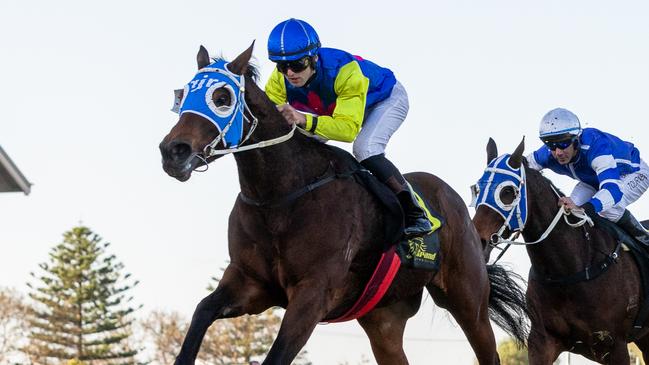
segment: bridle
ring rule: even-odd
[[[207,161],[210,157],[246,151],[259,148],[264,148],[284,142],[292,138],[296,129],[295,124],[287,134],[271,139],[252,144],[244,145],[249,139],[258,125],[258,119],[252,112],[245,99],[245,76],[235,74],[226,68],[228,64],[223,61],[217,61],[199,70],[193,80],[185,86],[182,100],[178,104],[179,114],[190,113],[204,117],[210,121],[219,129],[220,133],[210,142],[206,144],[201,153],[195,153],[194,157],[201,159],[206,166],[205,170],[196,170],[201,172],[207,170]],[[222,87],[226,88],[235,100],[229,113],[219,112],[219,108],[215,106],[211,100],[212,95],[215,90]],[[244,121],[250,126],[245,136],[235,143],[229,143],[234,146],[227,148],[226,135],[236,122],[242,124],[236,127],[242,130]],[[192,100],[194,104],[189,107],[184,105],[191,87],[201,88],[206,86],[205,98],[196,98]],[[223,144],[225,148],[216,148],[219,143]],[[209,77],[211,78],[205,83],[203,79]]]
[[[214,156],[250,150],[259,148],[263,148],[284,142],[292,138],[296,128],[295,123],[288,133],[279,137],[268,140],[258,142],[253,144],[242,146],[248,140],[255,130],[258,124],[258,119],[252,112],[245,99],[245,77],[242,75],[237,75],[231,72],[225,66],[222,70],[221,68],[208,67],[201,70],[219,73],[230,79],[238,88],[237,104],[230,120],[220,133],[214,139],[214,140],[206,145],[203,150],[203,154],[206,159]],[[251,126],[246,135],[241,141],[238,146],[233,148],[217,149],[216,146],[223,138],[234,121],[237,113],[242,114],[242,118]],[[252,117],[249,118],[246,113]]]
[[[508,165],[510,155],[503,155],[489,164],[483,176],[488,175],[484,190],[480,191],[474,185],[472,189],[476,210],[479,206],[484,205],[495,211],[505,219],[499,230],[490,236],[489,245],[504,252],[510,245],[533,245],[541,243],[554,229],[562,216],[567,224],[574,228],[582,226],[587,223],[591,226],[595,225],[591,218],[581,209],[568,210],[562,205],[546,229],[537,240],[530,242],[515,242],[525,227],[527,216],[527,199],[525,166],[521,165],[517,170]],[[499,194],[503,186],[514,186],[514,198],[511,203],[506,204],[500,200]],[[504,232],[508,229],[515,234],[512,239],[503,238]],[[579,220],[573,224],[568,218],[571,214]],[[562,196],[552,185],[552,190],[557,197]],[[504,249],[498,246],[502,244],[508,244]],[[490,188],[494,184],[498,184],[496,188]],[[512,222],[513,217],[517,218]],[[500,259],[501,255],[496,260]]]
[[[594,222],[581,208],[568,210],[564,206],[560,206],[558,211],[546,229],[537,240],[530,242],[516,242],[516,240],[525,227],[527,210],[522,211],[521,206],[526,206],[526,187],[525,165],[521,164],[520,169],[515,169],[507,164],[508,158],[503,165],[497,165],[507,157],[506,155],[490,163],[484,175],[489,174],[486,187],[494,181],[502,185],[503,180],[512,179],[518,182],[514,199],[509,207],[504,205],[495,207],[490,203],[497,200],[492,197],[488,200],[483,193],[487,192],[492,194],[499,191],[495,189],[487,189],[476,196],[476,201],[481,197],[479,205],[485,205],[502,215],[504,214],[499,209],[507,208],[511,210],[499,230],[490,237],[489,245],[502,251],[492,264],[497,263],[511,245],[537,245],[544,241],[558,224],[562,217],[568,226],[575,228],[586,225],[594,226]],[[607,270],[613,263],[617,262],[623,242],[619,240],[613,251],[597,263],[589,265],[582,270],[571,274],[555,277],[536,271],[533,264],[530,270],[530,280],[534,280],[547,285],[566,285],[595,279]],[[522,223],[515,227],[515,233],[513,238],[507,239],[502,236],[506,229],[512,227],[509,223],[513,215],[513,211],[524,212],[521,219],[521,214],[517,214],[517,221]],[[562,196],[552,184],[551,187],[553,192],[558,199]],[[571,215],[576,217],[577,221],[573,223],[567,218]],[[636,323],[643,323],[646,318],[646,314],[638,321]],[[586,240],[590,236],[586,230]],[[504,248],[498,246],[502,244],[507,244]],[[649,306],[644,310],[649,311]],[[475,192],[478,189],[471,189]],[[504,175],[504,178],[498,174]]]
[[[489,244],[495,248],[500,248],[496,246],[501,244],[516,245],[534,245],[539,243],[546,239],[549,234],[551,233],[558,223],[561,217],[563,217],[566,224],[574,228],[580,227],[587,223],[592,227],[594,223],[590,217],[581,208],[569,210],[565,206],[561,206],[552,221],[538,239],[532,242],[521,242],[515,241],[523,230],[524,226],[519,230],[515,232],[514,236],[511,240],[503,238],[502,234],[507,226],[505,222],[496,234],[495,232],[491,237]],[[571,215],[577,218],[577,222],[573,223],[567,218]],[[553,186],[552,189],[557,197],[562,197]]]

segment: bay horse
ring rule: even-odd
[[[529,365],[550,365],[565,351],[574,352],[599,363],[629,365],[627,342],[634,339],[647,362],[649,353],[649,337],[642,334],[634,335],[634,324],[643,300],[642,283],[638,268],[631,254],[620,249],[620,244],[607,231],[585,224],[589,219],[579,211],[574,212],[578,219],[568,217],[567,213],[558,203],[561,193],[539,172],[529,168],[523,156],[524,139],[513,153],[499,156],[496,144],[491,138],[487,145],[487,167],[474,192],[478,204],[473,221],[483,243],[515,242],[504,239],[519,229],[525,241],[531,266],[526,295],[530,313],[531,327],[528,343]],[[560,219],[564,212],[567,218]]]
[[[335,149],[300,133],[288,124],[265,94],[256,84],[256,69],[249,64],[254,43],[231,63],[212,59],[201,45],[197,57],[199,73],[185,89],[180,104],[187,103],[193,90],[203,90],[197,100],[205,100],[213,109],[181,113],[177,123],[160,143],[163,167],[167,174],[181,181],[187,180],[196,168],[207,164],[228,152],[233,152],[237,167],[241,192],[229,216],[228,238],[230,261],[216,290],[199,302],[175,364],[194,364],[205,332],[216,319],[259,313],[273,306],[286,308],[278,334],[262,364],[290,364],[308,339],[318,323],[340,317],[351,307],[362,292],[380,258],[385,241],[384,220],[378,199],[349,176],[331,179],[324,183],[322,177],[331,169],[338,171],[347,163]],[[447,223],[440,230],[442,263],[438,272],[399,267],[393,283],[375,308],[358,320],[370,340],[377,364],[396,365],[408,363],[402,345],[405,322],[418,311],[425,287],[438,305],[449,310],[466,335],[481,365],[499,364],[490,317],[521,341],[525,336],[523,291],[503,267],[486,267],[479,238],[462,199],[442,180],[430,174],[420,172],[406,175],[411,184],[420,190],[430,206],[444,217]],[[225,118],[218,125],[205,116],[214,111],[212,119]],[[205,81],[209,70],[218,80]]]

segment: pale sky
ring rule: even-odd
[[[649,107],[649,4],[645,1],[548,0],[544,1],[499,0],[485,1],[328,1],[319,3],[300,1],[83,1],[1,0],[0,5],[0,144],[33,184],[32,195],[0,194],[0,243],[5,247],[0,256],[0,285],[25,291],[30,272],[47,259],[50,248],[61,241],[61,233],[82,222],[113,244],[110,249],[142,283],[133,293],[144,306],[142,314],[154,309],[176,310],[189,317],[202,296],[211,276],[218,275],[227,262],[227,217],[239,189],[233,157],[220,159],[204,174],[196,174],[184,184],[163,173],[157,144],[175,123],[177,116],[170,111],[174,89],[182,87],[195,74],[195,55],[201,43],[213,54],[232,59],[257,39],[254,54],[262,68],[264,84],[273,66],[267,59],[266,38],[275,24],[289,17],[304,19],[316,28],[324,46],[345,49],[393,70],[409,92],[411,109],[407,119],[390,143],[386,154],[404,171],[422,170],[439,175],[469,202],[469,187],[481,175],[486,163],[485,145],[489,136],[495,137],[502,153],[512,151],[525,134],[529,152],[538,146],[538,123],[545,112],[559,106],[573,110],[585,125],[611,132],[638,145],[642,155],[649,150]],[[411,364],[472,364],[474,356],[458,327],[427,296],[419,314],[408,323],[405,345]],[[306,347],[315,365],[358,361],[363,354],[372,358],[368,342],[356,322],[318,327]],[[513,248],[503,259],[526,277],[529,263],[523,248]],[[648,198],[643,197],[630,208],[640,218],[649,218]],[[549,175],[568,193],[574,182]],[[572,357],[572,364],[585,363]]]

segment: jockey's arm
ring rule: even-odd
[[[528,167],[537,171],[540,171],[547,167],[550,154],[549,150],[544,146],[535,151],[529,154],[525,157],[528,163]]]
[[[337,96],[335,108],[331,116],[320,116],[314,117],[307,114],[305,130],[309,131],[327,139],[345,142],[353,142],[360,131],[364,117],[366,101],[369,85],[369,79],[362,72],[358,63],[354,61],[347,64],[341,68],[334,83],[334,90]]]
[[[265,93],[274,104],[278,105],[282,105],[287,103],[287,95],[284,77],[281,73],[274,69],[265,87]]]
[[[622,199],[623,194],[620,188],[621,184],[620,176],[615,159],[609,146],[602,143],[596,144],[590,146],[592,157],[589,156],[590,165],[597,175],[599,185],[599,189],[589,201],[587,204],[592,204],[595,212],[599,213],[612,207]]]

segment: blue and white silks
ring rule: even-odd
[[[195,76],[184,88],[183,98],[180,103],[180,114],[191,113],[204,117],[213,123],[218,129],[220,133],[212,146],[213,149],[217,143],[222,140],[227,148],[237,147],[242,141],[243,136],[244,102],[244,76],[234,74],[227,69],[228,64],[224,60],[219,60],[199,70]],[[230,94],[231,104],[217,107],[212,98],[214,91],[220,88],[226,88]]]
[[[516,169],[512,168],[509,164],[510,154],[505,154],[491,161],[482,176],[474,187],[472,187],[474,201],[470,204],[477,209],[480,205],[484,205],[495,211],[503,217],[504,221],[503,227],[507,227],[512,232],[520,231],[524,228],[527,217],[527,204],[524,166],[522,165]],[[506,186],[511,186],[515,192],[515,198],[511,203],[507,204],[500,199],[500,193]]]
[[[584,128],[582,133],[579,137],[579,152],[575,160],[566,165],[562,165],[557,162],[547,147],[543,146],[528,156],[529,167],[536,170],[548,168],[556,173],[567,176],[590,185],[597,192],[589,202],[594,206],[596,212],[601,212],[611,208],[620,202],[623,198],[621,177],[639,171],[640,167],[640,153],[634,145],[617,137],[594,128]]]

